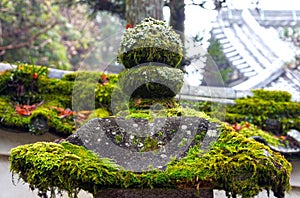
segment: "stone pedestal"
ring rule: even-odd
[[[213,189],[205,188],[197,190],[193,189],[104,189],[97,193],[96,198],[213,198]]]

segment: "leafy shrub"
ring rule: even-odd
[[[24,64],[18,64],[17,67],[8,72],[5,72],[0,79],[2,82],[6,82],[6,85],[1,89],[3,95],[8,95],[11,99],[13,101],[20,104],[27,104],[27,105],[36,103],[41,101],[40,93],[38,88],[39,86],[39,78],[48,74],[48,67],[37,66]]]

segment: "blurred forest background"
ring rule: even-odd
[[[77,70],[83,61],[87,61],[86,57],[94,63],[97,63],[97,67],[104,70],[107,64],[115,58],[116,54],[112,53],[116,51],[118,39],[128,23],[133,24],[139,23],[136,9],[141,17],[143,17],[140,10],[145,7],[144,11],[155,10],[162,15],[164,7],[168,7],[170,19],[167,19],[172,27],[180,32],[184,32],[185,11],[185,5],[199,6],[204,9],[215,10],[216,14],[222,8],[226,6],[226,0],[207,0],[199,1],[169,0],[59,0],[0,0],[0,62],[17,63],[33,63],[37,65],[44,65],[53,68],[68,70]],[[208,51],[217,63],[226,78],[226,74],[230,72],[230,68],[226,62],[219,43],[211,39]],[[195,42],[203,42],[203,36],[196,34],[193,38]],[[160,15],[155,18],[161,18]]]

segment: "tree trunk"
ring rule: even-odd
[[[170,9],[170,25],[177,31],[179,31],[176,33],[179,33],[183,43],[184,43],[185,39],[184,38],[184,31],[185,11],[185,7],[184,0],[170,0],[170,1],[168,4],[168,5]]]
[[[126,0],[126,19],[127,23],[132,25],[133,26],[140,22],[145,18],[150,17],[160,20],[164,19],[163,18],[163,9],[164,1],[162,0]]]
[[[2,33],[3,35],[2,28],[2,19],[0,19],[0,46],[4,45],[3,44],[3,38]],[[5,52],[5,50],[1,51],[0,49],[0,62],[3,61],[3,56]],[[0,5],[0,11],[1,9],[1,3]]]

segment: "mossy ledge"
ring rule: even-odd
[[[11,170],[13,174],[18,174],[25,182],[29,183],[31,189],[38,189],[41,197],[46,196],[47,191],[54,192],[54,190],[67,191],[70,197],[76,197],[78,192],[82,189],[91,193],[95,196],[102,189],[154,189],[158,188],[179,189],[192,189],[207,188],[221,189],[225,190],[228,196],[236,197],[236,195],[241,195],[244,197],[252,197],[258,194],[262,189],[272,190],[275,196],[280,198],[284,196],[284,192],[290,189],[289,181],[291,169],[291,164],[281,155],[272,151],[266,146],[235,132],[232,127],[223,124],[219,127],[220,135],[218,139],[207,152],[202,150],[197,146],[190,148],[187,156],[179,160],[173,160],[167,165],[165,170],[156,169],[151,171],[140,173],[125,170],[110,160],[104,158],[100,158],[95,154],[81,146],[74,145],[68,142],[62,142],[61,144],[41,142],[19,146],[11,150]]]
[[[76,72],[64,75],[62,79],[52,79],[47,77],[48,69],[45,67],[39,67],[31,65],[19,64],[17,68],[0,73],[0,127],[37,134],[42,134],[49,131],[54,133],[60,136],[65,137],[73,133],[76,128],[74,119],[78,117],[77,113],[83,112],[74,112],[74,114],[67,116],[61,116],[57,108],[71,110],[72,106],[72,97],[75,88],[81,91],[76,96],[87,102],[95,102],[96,110],[92,111],[88,109],[92,115],[88,119],[95,117],[105,117],[110,115],[109,112],[111,94],[117,82],[118,76],[113,74],[109,74],[105,75],[101,72]],[[27,114],[21,114],[16,111],[16,107],[20,105],[38,105]],[[90,87],[94,87],[95,98],[88,98],[86,95]],[[32,77],[32,71],[38,71],[43,69],[44,73],[40,75],[36,79]],[[37,119],[42,122],[45,128],[40,130],[35,124]],[[16,83],[11,82],[11,78],[18,76]],[[85,110],[81,104],[76,107],[80,110]],[[25,91],[17,92],[18,88]],[[34,82],[34,87],[31,86],[31,81]]]

